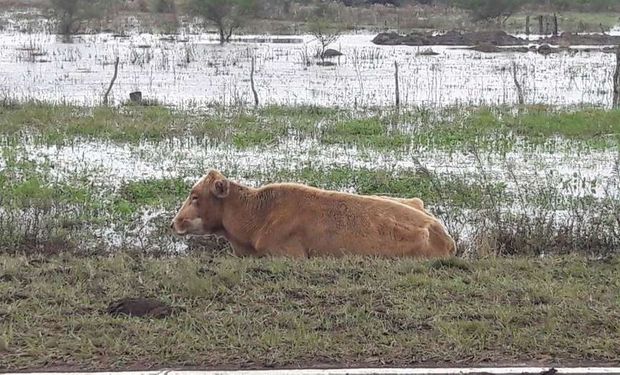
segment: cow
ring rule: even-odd
[[[373,196],[376,197],[391,200],[404,204],[410,207],[418,210],[423,212],[428,215],[434,217],[432,214],[425,209],[424,202],[419,198],[403,198],[387,196]]]
[[[192,187],[187,198],[171,223],[171,230],[179,236],[216,234],[229,240],[235,256],[284,256],[296,258],[323,256],[338,257],[348,255],[430,258],[450,257],[456,254],[455,242],[437,219],[419,210],[392,199],[325,190],[296,183],[273,183],[255,189],[232,181],[216,170],[211,170]]]

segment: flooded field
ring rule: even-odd
[[[135,34],[121,37],[110,34],[78,35],[72,44],[61,43],[56,35],[40,33],[33,34],[5,31],[0,34],[0,97],[16,100],[39,100],[56,103],[64,102],[88,105],[100,104],[113,74],[113,61],[120,59],[119,75],[111,93],[113,104],[128,101],[130,91],[140,90],[148,100],[184,108],[198,108],[215,103],[233,105],[254,103],[250,87],[251,59],[256,58],[255,82],[261,104],[336,106],[345,107],[389,106],[394,104],[395,91],[394,64],[398,63],[401,102],[406,105],[430,107],[489,104],[516,104],[517,95],[511,69],[512,63],[516,63],[526,103],[568,106],[586,104],[609,106],[612,98],[611,81],[615,64],[614,55],[600,52],[559,53],[546,56],[535,53],[482,53],[459,47],[431,47],[438,55],[428,56],[418,53],[428,48],[401,46],[376,46],[371,41],[375,34],[343,35],[330,47],[340,50],[344,55],[330,60],[334,66],[318,66],[316,55],[317,41],[311,36],[270,37],[247,35],[230,45],[220,46],[212,34],[191,34],[169,35]],[[274,43],[278,38],[289,43]]]
[[[395,121],[390,114],[361,116],[347,111],[306,112],[302,109],[285,108],[245,112],[240,118],[233,109],[214,115],[184,117],[155,109],[105,110],[106,118],[95,121],[109,124],[127,120],[149,121],[155,112],[164,119],[163,124],[190,124],[191,129],[215,123],[224,133],[212,128],[209,136],[183,135],[169,126],[150,139],[126,139],[110,139],[106,133],[97,134],[79,122],[92,116],[68,107],[67,111],[43,107],[25,111],[19,108],[5,110],[4,117],[23,120],[23,130],[44,118],[54,132],[56,122],[77,121],[77,129],[62,129],[61,138],[46,136],[45,130],[4,136],[0,161],[0,183],[5,192],[0,219],[0,234],[5,233],[5,241],[28,238],[45,243],[55,238],[86,251],[132,249],[148,252],[179,253],[192,248],[192,241],[172,237],[168,231],[168,223],[194,182],[211,168],[219,169],[235,181],[256,187],[269,182],[292,181],[349,192],[423,198],[429,209],[440,217],[457,238],[463,251],[470,249],[489,226],[506,225],[512,228],[516,220],[532,220],[526,228],[538,230],[567,230],[607,237],[620,228],[617,215],[620,190],[620,156],[616,139],[607,137],[572,138],[557,136],[537,138],[535,134],[516,136],[501,121],[508,121],[508,113],[472,115],[467,108],[451,114],[463,122],[436,123],[449,114],[427,118],[429,129],[412,126],[420,113],[404,114]],[[528,115],[542,124],[549,122],[565,122],[573,115],[560,113],[557,119],[535,113],[514,118],[529,123]],[[595,122],[616,121],[599,117],[604,111],[585,114]],[[583,244],[584,248],[574,250],[598,252],[598,242]],[[487,122],[500,121],[496,127],[473,131],[475,126],[483,126]],[[593,224],[599,231],[591,232]]]
[[[620,235],[620,156],[618,139],[620,119],[610,108],[614,55],[573,50],[545,56],[537,53],[480,53],[461,47],[432,46],[435,55],[426,55],[426,48],[373,45],[371,34],[342,35],[331,47],[344,53],[329,66],[317,65],[317,43],[312,36],[277,36],[244,35],[229,45],[220,46],[213,35],[185,30],[170,36],[138,33],[77,35],[72,43],[62,43],[43,21],[34,32],[23,32],[23,25],[4,22],[0,32],[0,168],[0,240],[12,248],[63,247],[95,252],[134,248],[144,252],[177,253],[193,248],[192,242],[169,235],[168,222],[195,180],[212,168],[225,172],[231,179],[253,186],[279,181],[293,181],[341,191],[422,198],[457,239],[461,253],[484,247],[500,254],[566,252],[604,253],[617,246]],[[117,57],[120,61],[119,74],[111,92],[112,109],[101,106]],[[255,80],[261,106],[251,110],[250,67],[253,58],[256,62]],[[140,90],[151,107],[125,106],[130,92]],[[511,68],[515,62],[526,106],[516,111],[517,92]],[[405,109],[394,111],[395,62],[399,68],[400,97]],[[595,105],[605,110],[584,109]]]
[[[511,151],[502,154],[490,151],[479,151],[479,162],[473,153],[462,150],[447,151],[412,145],[401,150],[377,150],[349,145],[327,145],[319,143],[316,139],[283,139],[271,147],[259,146],[239,148],[229,144],[214,144],[206,140],[172,138],[163,142],[145,142],[135,145],[84,139],[78,139],[74,144],[62,146],[26,143],[15,149],[14,157],[23,161],[30,161],[47,170],[50,178],[61,180],[70,179],[74,176],[85,176],[88,182],[111,189],[117,188],[126,182],[153,179],[178,178],[192,181],[201,177],[206,170],[213,168],[229,171],[231,177],[254,185],[273,176],[273,171],[293,173],[308,168],[327,171],[344,168],[355,170],[388,171],[392,173],[414,173],[421,165],[441,176],[457,175],[474,179],[483,170],[490,178],[514,188],[513,174],[520,181],[537,181],[552,177],[555,181],[574,182],[575,188],[562,190],[563,194],[571,196],[591,195],[595,197],[603,197],[606,189],[616,178],[618,157],[616,153],[603,150],[573,150],[569,142],[555,146],[549,151],[544,145],[535,147],[517,147]],[[356,190],[353,185],[349,190]]]

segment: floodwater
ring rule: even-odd
[[[249,77],[252,58],[256,63],[255,82],[261,104],[310,105],[347,107],[388,106],[394,104],[395,90],[394,63],[398,64],[401,102],[409,106],[440,107],[456,105],[515,104],[517,95],[511,69],[513,62],[517,64],[517,77],[524,90],[526,102],[562,106],[584,105],[609,106],[612,98],[611,85],[615,57],[601,52],[562,53],[544,56],[533,53],[509,53],[485,54],[456,47],[434,46],[435,56],[418,55],[428,47],[378,46],[371,43],[374,34],[342,35],[332,46],[345,54],[332,60],[334,66],[319,66],[315,57],[317,42],[310,36],[243,36],[240,41],[221,47],[211,34],[156,35],[135,33],[120,38],[110,34],[80,35],[70,44],[60,42],[57,36],[42,32],[22,33],[17,26],[0,29],[0,100],[38,100],[55,103],[100,105],[113,73],[113,62],[118,56],[120,63],[118,77],[111,91],[111,102],[117,104],[127,101],[129,92],[141,90],[145,99],[188,109],[201,108],[211,104],[248,104],[253,102]],[[473,183],[492,182],[502,184],[512,193],[537,194],[547,188],[556,190],[560,197],[601,197],[618,196],[620,181],[620,154],[610,149],[592,149],[561,140],[549,140],[553,145],[534,145],[518,142],[510,151],[484,150],[477,156],[461,149],[448,151],[413,144],[404,150],[382,151],[348,145],[325,145],[314,139],[284,138],[268,149],[261,147],[241,148],[194,138],[176,138],[136,144],[110,142],[99,139],[76,139],[63,145],[41,144],[25,136],[19,144],[1,141],[0,170],[15,167],[8,164],[17,161],[31,161],[49,183],[64,181],[86,183],[106,198],[114,196],[125,182],[146,179],[183,178],[192,183],[210,168],[225,170],[231,179],[253,186],[269,181],[280,171],[294,172],[307,168],[325,171],[334,168],[379,170],[402,174],[415,173],[420,164],[440,178],[456,178]],[[164,207],[143,207],[128,224],[110,212],[98,213],[106,220],[85,230],[94,241],[104,241],[109,248],[135,246],[183,251],[186,247],[185,242],[163,235],[173,212]],[[0,219],[23,221],[25,226],[39,215],[28,208],[15,214],[0,206]],[[356,186],[339,186],[340,190],[355,192]],[[504,207],[510,211],[527,210],[532,207]],[[467,213],[462,213],[464,225],[469,225]],[[46,213],[53,222],[58,212]],[[272,39],[298,39],[281,43]],[[558,205],[556,213],[561,218],[563,209]]]
[[[45,145],[27,141],[19,145],[4,147],[11,150],[11,163],[29,161],[48,182],[62,181],[87,187],[104,201],[112,200],[126,182],[147,179],[182,178],[191,184],[211,168],[223,169],[231,179],[252,186],[257,186],[276,178],[280,171],[288,171],[293,181],[302,168],[313,168],[323,171],[338,167],[385,171],[401,174],[415,173],[420,163],[441,180],[454,178],[477,185],[487,182],[505,185],[507,190],[516,195],[542,194],[551,188],[557,192],[557,199],[588,196],[594,198],[617,196],[620,182],[618,175],[619,154],[608,151],[571,149],[570,143],[551,150],[544,145],[522,147],[517,145],[514,150],[503,154],[493,151],[480,151],[477,157],[463,151],[450,152],[413,145],[406,151],[379,151],[344,145],[324,145],[313,139],[284,139],[268,151],[258,147],[241,149],[225,144],[215,144],[194,139],[181,138],[158,142],[143,142],[139,144],[121,144],[100,140],[78,139],[67,145]],[[108,249],[137,248],[183,253],[188,247],[188,243],[167,234],[168,223],[174,214],[174,208],[157,206],[141,206],[129,222],[108,209],[97,213],[100,223],[82,227],[79,241],[85,249],[103,246]],[[12,220],[25,229],[35,220],[53,222],[71,212],[81,212],[84,208],[69,205],[55,208],[42,214],[33,207],[7,211],[0,207],[0,221]],[[456,221],[461,238],[465,240],[473,233],[472,213],[462,209]],[[518,205],[502,205],[502,209],[515,213],[537,209],[526,202]],[[554,211],[555,220],[561,221],[567,215],[559,204]],[[356,192],[356,186],[338,186],[338,190]],[[0,169],[7,168],[7,159],[0,156]],[[450,210],[450,207],[428,206],[432,209]]]
[[[30,161],[45,168],[45,172],[54,180],[63,180],[78,176],[87,178],[91,183],[114,189],[124,182],[147,179],[178,178],[196,179],[211,168],[229,171],[231,178],[253,185],[279,171],[298,171],[304,168],[323,170],[341,168],[389,171],[396,173],[414,173],[420,164],[437,176],[451,176],[473,180],[483,174],[497,182],[503,182],[510,188],[517,188],[515,179],[530,188],[536,180],[542,184],[557,183],[567,184],[562,193],[571,196],[585,196],[603,197],[610,191],[605,191],[617,179],[618,155],[608,150],[571,150],[570,144],[549,149],[543,145],[536,147],[515,146],[514,150],[502,154],[491,151],[479,151],[477,159],[474,154],[463,151],[446,151],[413,145],[409,149],[396,151],[380,151],[348,145],[324,145],[313,139],[283,139],[278,144],[267,149],[261,146],[246,148],[239,148],[226,144],[214,144],[207,141],[180,138],[161,142],[143,142],[138,145],[116,143],[99,140],[77,140],[71,144],[63,146],[26,143],[16,149],[17,159]],[[354,192],[355,187],[341,187]]]
[[[201,107],[214,103],[231,105],[254,103],[250,87],[251,59],[256,61],[255,83],[261,104],[310,105],[349,107],[394,105],[395,97],[395,62],[399,68],[400,99],[404,105],[434,107],[458,105],[513,104],[518,100],[512,73],[512,62],[517,63],[517,76],[523,88],[526,103],[539,103],[561,106],[589,104],[609,107],[612,97],[612,79],[616,58],[611,54],[596,52],[561,53],[544,56],[534,53],[504,53],[486,54],[459,47],[434,46],[435,56],[418,55],[425,47],[395,46],[376,46],[371,41],[375,34],[342,35],[331,47],[340,50],[344,55],[330,60],[334,66],[319,66],[315,57],[317,42],[309,35],[284,37],[244,36],[238,41],[221,47],[212,34],[184,34],[176,35],[130,34],[126,37],[116,37],[111,34],[80,35],[70,44],[62,43],[56,35],[44,33],[23,33],[6,29],[0,33],[0,99],[35,100],[93,105],[101,104],[113,74],[115,58],[119,58],[119,73],[109,99],[115,104],[127,101],[131,91],[142,91],[144,98],[169,105],[187,108]],[[272,39],[296,39],[300,42],[274,43]],[[255,38],[264,38],[266,42],[257,43]]]

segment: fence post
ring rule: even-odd
[[[114,66],[114,73],[112,79],[108,88],[105,94],[104,93],[103,103],[106,107],[108,104],[108,99],[109,95],[117,77],[118,72],[119,58],[120,57],[116,57],[115,63]]]
[[[518,80],[517,75],[517,67],[516,62],[513,61],[512,64],[513,79],[517,90],[518,97],[518,101],[519,105],[524,105],[524,97],[522,87]]]
[[[251,62],[251,71],[250,76],[251,88],[253,93],[255,105],[257,108],[259,104],[259,100],[257,92],[255,88],[254,78],[255,64],[255,57],[252,57]]]
[[[620,45],[618,45],[616,51],[616,67],[613,78],[613,97],[612,108],[620,108]]]
[[[399,79],[398,75],[399,75],[398,65],[397,61],[394,62],[395,68],[395,97],[396,107],[399,108],[400,104],[399,85]]]

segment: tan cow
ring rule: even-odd
[[[430,216],[434,217],[432,214],[425,209],[423,201],[419,198],[403,198],[387,196],[372,196],[374,197],[378,197],[380,198],[392,200],[406,205],[410,207],[421,211]]]
[[[256,189],[244,186],[229,180],[217,171],[212,170],[194,185],[187,199],[171,223],[171,227],[177,235],[193,234],[197,235],[214,234],[225,237],[231,244],[235,255],[308,257],[315,256],[339,256],[350,254],[381,256],[448,257],[455,254],[455,243],[438,220],[420,211],[393,200],[325,190],[293,183],[271,184]]]

